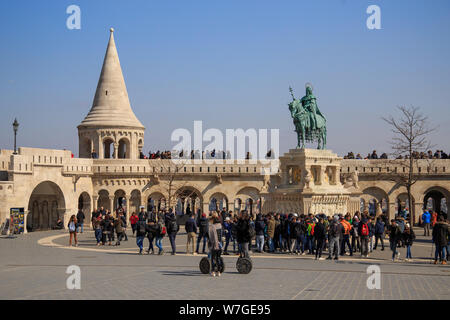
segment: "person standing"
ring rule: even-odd
[[[395,219],[392,219],[390,228],[389,232],[389,236],[390,246],[392,253],[392,261],[394,262],[396,257],[399,258],[399,253],[397,250],[398,243],[402,235],[400,228],[399,228]]]
[[[317,245],[316,247],[316,251],[315,260],[319,259],[319,260],[323,259],[321,257],[324,244],[326,236],[326,231],[325,227],[323,223],[323,218],[320,218],[318,223],[316,224],[315,229],[314,235],[315,235]]]
[[[77,232],[81,233],[83,233],[84,230],[83,229],[85,216],[83,211],[80,208],[79,210],[76,217],[77,221]],[[81,232],[80,231],[81,228]]]
[[[368,248],[370,232],[369,219],[368,221],[367,217],[363,217],[360,222],[358,228],[358,234],[360,235],[361,247],[361,256],[365,258],[369,257],[368,256],[368,252],[369,248]]]
[[[147,234],[147,238],[149,241],[149,247],[147,251],[147,254],[154,254],[153,242],[157,235],[159,226],[158,227],[157,220],[157,214],[153,211],[147,215],[147,223],[146,228]]]
[[[231,218],[228,215],[225,219],[224,225],[225,239],[225,245],[223,254],[225,255],[229,255],[228,250],[227,252],[229,244],[232,237],[232,230],[233,226]]]
[[[309,254],[314,254],[314,232],[315,224],[311,217],[308,217],[307,220],[306,224],[307,228],[307,232],[306,236],[309,252]]]
[[[412,227],[411,229],[409,224],[410,223],[406,224],[405,230],[403,234],[404,243],[406,246],[406,261],[410,261],[412,259],[411,248],[415,239],[415,234]]]
[[[198,255],[199,251],[200,243],[203,239],[203,248],[202,252],[204,255],[208,234],[208,221],[204,212],[199,219],[198,227],[199,231],[199,234],[197,240],[196,252]]]
[[[251,240],[250,229],[250,223],[248,213],[245,211],[241,211],[239,219],[236,227],[237,235],[237,241],[239,246],[240,252],[240,254],[244,257],[248,258],[250,257],[249,252],[249,244]]]
[[[97,217],[93,217],[92,221],[94,230],[95,236],[97,242],[97,246],[100,246],[102,241],[102,230],[101,225],[102,217],[101,215],[97,215]]]
[[[146,219],[146,215],[142,214],[143,215],[140,214],[137,222],[136,223],[136,243],[139,249],[139,255],[142,255],[144,238],[145,238],[146,234],[146,225],[147,227]]]
[[[262,253],[263,252],[264,242],[264,232],[265,224],[262,218],[262,214],[258,213],[260,214],[257,214],[255,223],[256,241],[256,250],[258,253]]]
[[[134,237],[135,234],[137,225],[137,221],[139,220],[138,214],[137,216],[136,212],[133,212],[129,219],[132,229],[132,233]]]
[[[381,244],[381,251],[384,251],[384,243],[383,239],[385,228],[384,222],[382,221],[381,217],[378,217],[375,226],[375,244],[373,249],[376,250],[378,244],[378,240],[380,240]]]
[[[350,256],[354,255],[353,254],[352,248],[350,242],[350,240],[351,224],[341,215],[339,219],[344,231],[342,236],[342,240],[340,244],[340,256],[344,256],[346,252],[345,249],[346,244],[349,249]]]
[[[422,215],[422,220],[424,231],[424,236],[430,236],[430,232],[431,214],[425,209],[424,208],[424,212]]]
[[[185,230],[187,234],[186,254],[189,254],[189,245],[192,244],[192,254],[196,256],[195,248],[194,248],[196,240],[197,228],[197,227],[194,217],[195,219],[195,214],[191,214],[190,218],[186,221],[185,226]]]
[[[432,234],[432,239],[436,247],[436,251],[434,264],[437,264],[437,260],[439,256],[439,260],[443,265],[447,264],[445,259],[444,258],[444,247],[446,247],[448,242],[449,230],[449,225],[444,222],[444,220],[443,216],[439,216],[438,220],[433,229]]]
[[[343,226],[338,222],[338,218],[339,217],[335,216],[329,226],[328,236],[329,242],[329,255],[327,259],[327,260],[331,260],[334,254],[334,260],[339,260],[339,254],[340,239],[342,234],[342,230]]]
[[[220,220],[215,212],[209,220],[208,229],[208,247],[210,251],[211,261],[211,276],[215,277],[216,276],[220,276],[219,266],[219,262],[221,251],[221,247],[218,233],[217,226],[220,226]]]
[[[117,236],[117,240],[115,244],[117,246],[119,246],[123,236],[123,221],[120,216],[123,214],[119,212],[119,216],[115,219],[114,220],[114,228]]]
[[[69,242],[69,246],[72,246],[72,239],[74,238],[76,248],[78,246],[77,239],[77,220],[75,215],[72,215],[70,219],[68,224],[68,228],[70,236]]]
[[[351,231],[352,239],[351,244],[352,248],[352,252],[360,251],[360,240],[358,232],[359,220],[358,216],[356,214],[352,222],[352,227]]]
[[[167,228],[167,234],[168,234],[172,249],[172,255],[176,255],[176,236],[179,229],[179,227],[177,223],[176,218],[173,212],[173,208],[170,208],[168,213],[166,214],[165,219],[165,224]]]

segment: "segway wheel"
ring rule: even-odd
[[[251,259],[247,258],[238,258],[236,265],[237,271],[241,274],[247,274],[251,272],[252,268],[252,263]]]
[[[199,265],[200,271],[204,274],[209,274],[211,269],[210,262],[208,258],[207,257],[203,257],[200,261]]]
[[[219,272],[222,273],[225,271],[225,265],[224,260],[221,256],[219,259]]]

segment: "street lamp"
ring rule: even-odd
[[[19,122],[18,124],[17,119],[15,119],[13,124],[14,136],[14,153],[12,154],[17,154],[16,149],[16,138],[19,125]]]

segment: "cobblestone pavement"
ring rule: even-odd
[[[280,254],[252,254],[254,268],[249,275],[238,274],[235,267],[236,255],[225,256],[226,270],[220,278],[214,278],[200,273],[198,266],[201,256],[186,255],[186,234],[181,232],[177,238],[177,256],[138,255],[134,237],[129,235],[129,240],[119,246],[96,247],[92,230],[80,235],[80,247],[68,247],[68,233],[63,231],[36,232],[18,236],[12,239],[4,236],[0,237],[0,299],[189,299],[222,299],[231,300],[254,299],[426,299],[450,299],[450,267],[430,264],[430,256],[433,255],[430,238],[421,237],[421,230],[415,230],[419,237],[412,248],[414,262],[401,261],[393,263],[390,259],[391,253],[388,246],[385,251],[376,250],[366,259],[362,259],[357,255],[353,257],[346,256],[338,261],[316,261],[309,255],[303,256]],[[69,265],[78,265],[81,270],[81,290],[66,289],[66,270]],[[372,264],[379,265],[381,272],[381,289],[367,289],[367,268]],[[163,242],[166,251],[170,251],[169,241],[166,237]],[[400,247],[401,257],[405,257],[405,249]]]

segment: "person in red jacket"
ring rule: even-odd
[[[129,219],[132,229],[133,236],[135,233],[138,219],[138,215],[134,212],[133,212]]]

